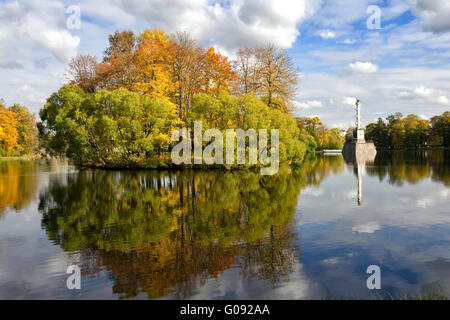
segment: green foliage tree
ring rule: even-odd
[[[254,96],[248,95],[237,98],[225,92],[223,92],[216,98],[202,94],[197,95],[193,100],[191,109],[188,113],[186,123],[188,127],[193,128],[193,122],[201,120],[203,124],[203,129],[216,128],[223,131],[225,137],[225,129],[235,129],[239,128],[243,130],[254,129],[267,129],[270,135],[270,129],[279,129],[279,157],[280,161],[289,161],[297,164],[302,161],[307,151],[307,141],[302,140],[299,130],[293,117],[280,110],[275,110],[271,109],[262,101]]]
[[[163,151],[167,151],[171,143],[170,137],[178,118],[175,106],[165,100],[155,97],[151,98],[134,93],[122,88],[113,91],[101,90],[94,93],[87,93],[77,86],[69,85],[63,87],[51,96],[40,113],[42,121],[39,126],[41,136],[45,146],[51,154],[68,156],[80,165],[100,167],[148,167],[150,161]],[[279,149],[280,161],[301,162],[306,152],[306,145],[300,138],[300,132],[295,121],[290,115],[278,110],[272,110],[258,98],[252,96],[234,97],[223,91],[216,98],[203,94],[196,95],[186,116],[187,127],[192,129],[194,121],[203,121],[204,130],[211,128],[222,130],[238,128],[245,130],[251,129],[279,129]]]
[[[149,157],[168,146],[171,132],[171,123],[174,112],[173,105],[157,98],[142,97],[123,88],[111,91],[100,90],[92,94],[86,93],[76,85],[69,85],[62,88],[51,96],[40,113],[42,121],[39,127],[41,136],[48,151],[53,154],[67,156],[72,159],[78,164],[103,167],[107,166],[116,167],[130,167],[142,165],[147,161]]]
[[[297,124],[302,134],[308,143],[308,150],[335,150],[342,149],[345,141],[345,137],[342,137],[338,129],[329,129],[324,127],[319,117],[307,118],[300,118],[296,118]]]

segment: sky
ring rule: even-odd
[[[107,45],[108,35],[118,30],[132,30],[138,33],[147,28],[163,28],[166,32],[187,31],[203,46],[213,46],[232,59],[238,47],[254,47],[272,43],[287,50],[300,74],[294,112],[295,116],[319,116],[327,127],[345,129],[354,125],[354,104],[356,98],[361,100],[363,126],[398,111],[405,115],[413,113],[427,119],[450,109],[450,0],[141,0],[85,0],[73,1],[51,0],[24,0],[20,1],[0,0],[0,96],[8,105],[19,103],[27,106],[37,114],[49,96],[66,82],[65,71],[69,60],[77,54],[91,54],[101,58]]]

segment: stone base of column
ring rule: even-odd
[[[343,148],[342,153],[346,162],[350,162],[356,164],[362,164],[369,163],[374,161],[377,153],[375,146],[373,142],[367,142],[363,139],[354,139],[351,141],[347,141]]]

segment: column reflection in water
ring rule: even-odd
[[[362,203],[363,177],[366,165],[367,164],[373,164],[377,156],[369,153],[357,154],[359,153],[349,155],[345,153],[343,155],[345,160],[347,164],[353,165],[354,172],[357,177],[357,203],[359,207]]]

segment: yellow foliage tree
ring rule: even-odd
[[[204,93],[209,94],[217,95],[221,91],[225,91],[229,92],[233,81],[236,79],[236,75],[226,57],[215,51],[213,47],[210,47],[204,54],[204,58],[205,64],[204,68],[203,83]]]
[[[147,30],[142,33],[139,38],[140,43],[136,54],[135,61],[138,71],[138,78],[135,87],[136,91],[144,95],[158,97],[168,101],[168,96],[174,89],[175,85],[171,78],[169,70],[169,37],[163,31],[155,29],[157,30]]]
[[[7,109],[3,106],[0,106],[0,147],[6,151],[10,151],[17,146],[18,133],[17,128],[16,121],[17,123],[16,115],[15,113]]]

